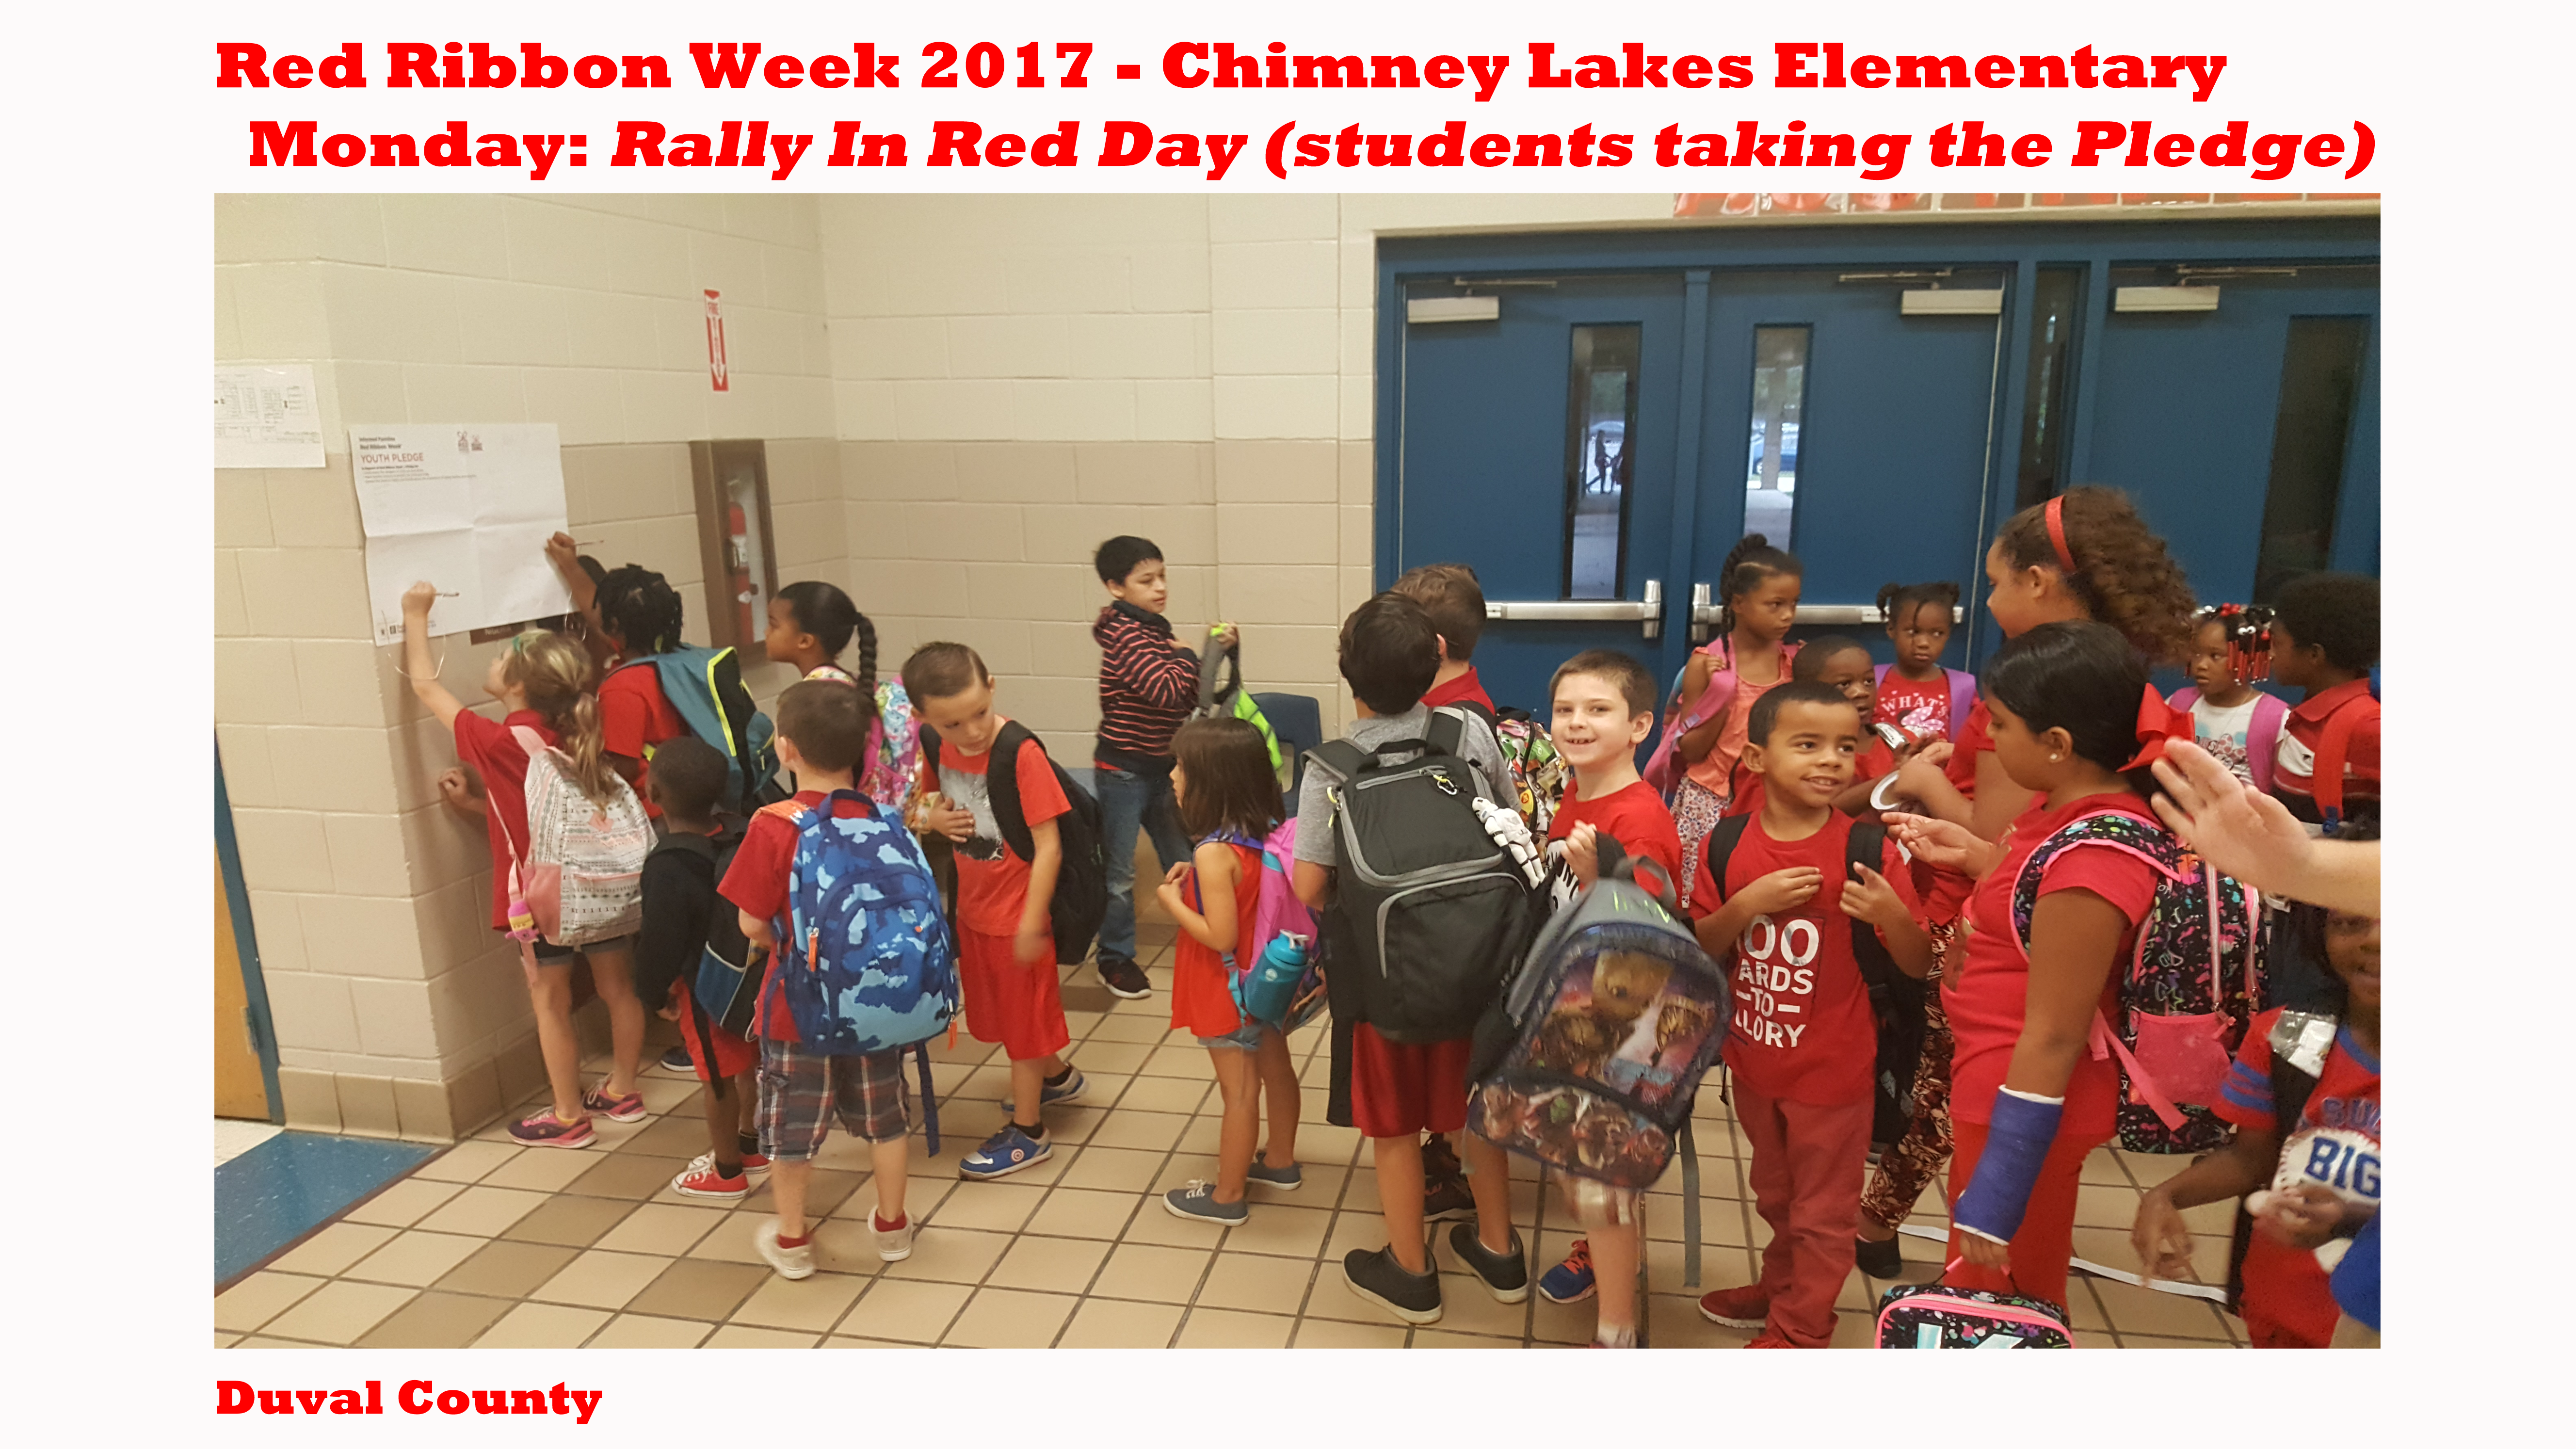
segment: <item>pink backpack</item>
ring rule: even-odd
[[[1664,730],[1641,775],[1645,782],[1669,802],[1689,769],[1679,754],[1682,736],[1703,725],[1733,703],[1739,685],[1731,650],[1731,636],[1722,636],[1697,651],[1720,661],[1708,684],[1687,712],[1681,708],[1679,687],[1667,704]],[[1800,644],[1785,641],[1780,647],[1782,676],[1784,681]]]
[[[1254,946],[1257,953],[1280,935],[1293,933],[1313,942],[1316,930],[1312,912],[1295,893],[1293,882],[1297,820],[1292,816],[1273,829],[1259,844],[1262,873],[1254,920]]]

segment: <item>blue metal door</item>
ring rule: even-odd
[[[2248,601],[2300,569],[2326,567],[2376,574],[2378,563],[2377,267],[2335,266],[2208,267],[2176,277],[2171,269],[2114,267],[2091,320],[2100,330],[2097,360],[2080,382],[2091,404],[2074,479],[2124,487],[2174,551],[2203,602]],[[2177,280],[2216,286],[2214,311],[2119,310],[2120,286],[2169,287]]]
[[[1381,499],[1380,529],[1392,529],[1394,574],[1427,563],[1472,564],[1493,614],[1473,659],[1492,698],[1546,716],[1546,685],[1556,666],[1584,648],[1617,648],[1638,657],[1661,679],[1678,667],[1684,646],[1648,599],[1667,597],[1683,339],[1684,281],[1679,274],[1525,280],[1468,290],[1498,299],[1492,320],[1402,322],[1398,470],[1391,497]],[[1453,298],[1458,290],[1445,280],[1408,289],[1415,296]]]
[[[1861,272],[1716,273],[1712,281],[1706,414],[1692,581],[1713,586],[1727,552],[1750,530],[1795,553],[1805,565],[1800,623],[1849,630],[1874,645],[1884,644],[1871,611],[1882,584],[1948,578],[1974,599],[1982,542],[1991,525],[1981,514],[1994,436],[2001,311],[1906,314],[1902,294],[1940,281],[1942,291],[2001,293],[2001,271],[1890,267]]]

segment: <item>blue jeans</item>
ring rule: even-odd
[[[1166,870],[1191,858],[1191,848],[1180,822],[1177,804],[1168,776],[1156,777],[1138,775],[1095,761],[1094,782],[1102,810],[1103,838],[1108,895],[1107,909],[1098,939],[1098,960],[1134,960],[1136,955],[1133,862],[1140,826],[1147,832]]]

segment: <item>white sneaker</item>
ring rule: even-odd
[[[903,1226],[891,1231],[877,1227],[876,1215],[871,1211],[869,1221],[881,1260],[891,1263],[904,1260],[912,1254],[917,1224],[907,1216]]]
[[[761,1255],[781,1276],[790,1280],[800,1280],[810,1277],[815,1271],[814,1257],[810,1240],[802,1246],[791,1248],[781,1247],[779,1224],[772,1218],[761,1223],[755,1230],[755,1247]]]

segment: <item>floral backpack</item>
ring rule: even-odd
[[[2114,849],[2148,863],[2156,872],[2154,895],[2138,930],[2136,950],[2120,982],[2118,1022],[2095,1016],[2091,1049],[2095,1059],[2117,1054],[2125,1085],[2117,1120],[2121,1145],[2131,1151],[2198,1154],[2224,1145],[2229,1131],[2211,1110],[2260,998],[2260,971],[2254,950],[2261,903],[2257,891],[2210,869],[2162,827],[2121,811],[2087,815],[2062,828],[2034,851],[2015,882],[2011,906],[2016,938],[2026,956],[2043,871],[2065,850],[2088,847]]]
[[[860,792],[885,808],[899,811],[906,805],[918,775],[920,758],[916,724],[906,690],[899,680],[889,679],[879,681],[875,700],[879,718],[876,734],[876,748],[869,753],[857,783]]]

